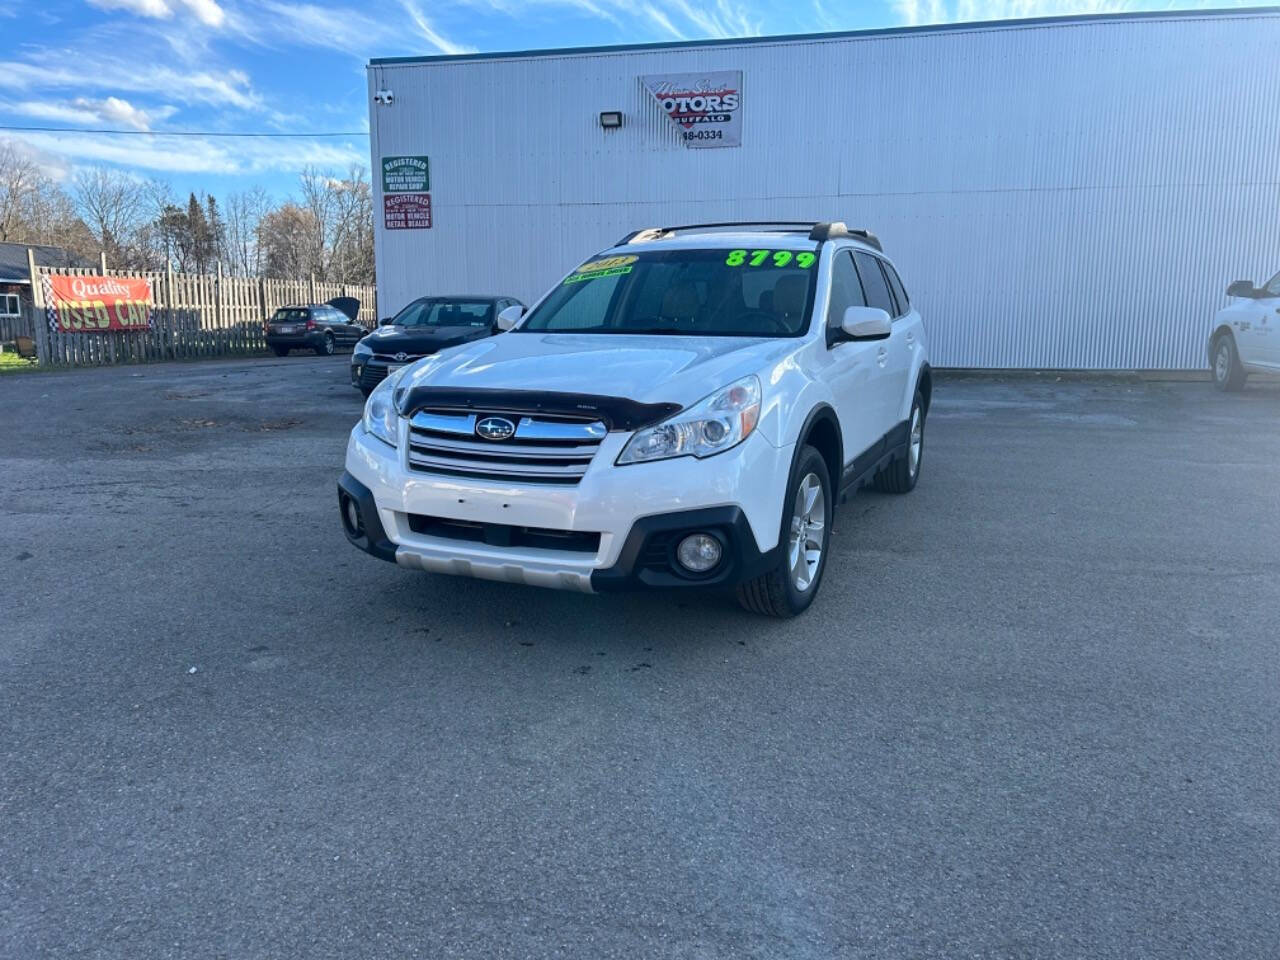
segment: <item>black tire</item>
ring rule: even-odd
[[[289,353],[289,347],[273,346],[272,349],[277,357],[286,357]]]
[[[926,415],[922,394],[917,390],[914,396],[908,420],[908,442],[906,451],[877,473],[874,482],[875,489],[885,493],[904,494],[913,490],[917,483],[924,452],[924,431]]]
[[[336,343],[332,333],[326,331],[321,346],[315,348],[315,354],[324,356],[332,356],[335,352]]]
[[[363,397],[367,400],[372,393],[372,389],[368,389],[363,387],[358,387],[359,391]]]
[[[1218,390],[1226,392],[1237,392],[1243,389],[1247,376],[1239,357],[1232,334],[1224,332],[1215,339],[1211,353],[1211,366],[1215,386]]]
[[[793,617],[807,609],[817,595],[829,556],[830,536],[834,506],[834,497],[826,463],[815,448],[805,445],[792,468],[784,497],[780,538],[782,556],[774,569],[739,585],[736,592],[738,601],[743,608],[753,613],[782,618]],[[793,568],[790,544],[795,526],[797,500],[802,486],[811,477],[816,479],[821,491],[823,520],[820,535],[821,544],[816,564],[808,573],[809,581],[806,588],[798,588]],[[801,537],[812,530],[812,524],[808,524],[800,530]]]

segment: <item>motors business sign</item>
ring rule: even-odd
[[[678,128],[685,146],[693,148],[732,147],[741,145],[742,117],[742,71],[721,71],[715,72],[642,76],[641,82]]]

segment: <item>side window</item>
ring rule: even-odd
[[[861,251],[855,251],[854,256],[866,297],[867,305],[885,310],[891,318],[896,316],[897,312],[890,289],[878,264],[878,258]]]
[[[0,295],[0,316],[6,316],[15,317],[19,315],[19,299],[17,295],[11,294]]]
[[[1280,297],[1280,273],[1277,273],[1268,283],[1265,288],[1269,295],[1275,297]]]
[[[831,294],[827,317],[827,328],[839,328],[845,311],[849,306],[863,306],[867,305],[862,286],[854,267],[853,260],[848,249],[837,253],[833,262]]]
[[[881,265],[887,277],[897,303],[899,315],[905,315],[910,309],[910,302],[897,272],[893,266],[886,261],[881,261]]]

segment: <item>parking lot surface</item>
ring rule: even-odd
[[[0,956],[16,958],[799,958],[867,957],[1260,958],[1276,955],[1280,929],[1280,390],[1263,385],[1231,397],[1200,383],[1041,378],[940,379],[920,485],[908,498],[863,493],[840,511],[823,592],[807,615],[784,623],[755,618],[720,596],[591,597],[411,573],[349,548],[339,527],[334,486],[361,399],[347,384],[346,358],[285,360],[146,366],[0,378],[3,599],[0,603]]]

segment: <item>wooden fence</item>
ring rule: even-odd
[[[207,275],[107,270],[105,276],[144,277],[150,282],[154,302],[149,330],[84,333],[52,331],[49,326],[42,280],[47,275],[104,275],[101,270],[38,267],[31,265],[34,310],[27,323],[36,342],[40,364],[79,366],[254,354],[266,351],[265,320],[281,306],[322,303],[339,296],[356,297],[360,302],[359,323],[371,329],[377,320],[375,287],[332,283],[312,280],[299,281]]]

